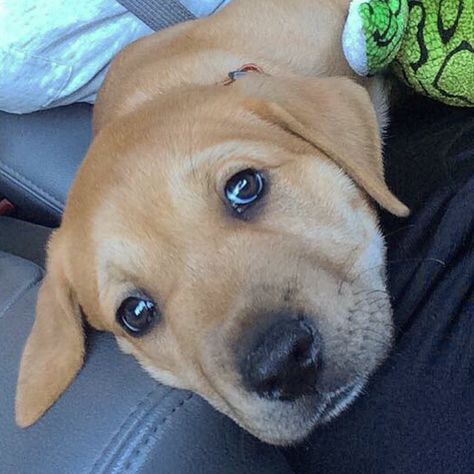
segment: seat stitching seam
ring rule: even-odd
[[[31,281],[26,285],[25,285],[16,292],[10,301],[0,312],[0,319],[4,316],[9,309],[18,301],[20,297],[30,289],[36,285],[42,278],[42,274],[41,276],[36,278]]]
[[[147,401],[150,397],[156,393],[161,386],[159,385],[145,395],[141,401],[133,408],[125,418],[115,433],[112,437],[103,448],[98,456],[91,469],[89,474],[96,474],[100,463],[104,454],[114,442],[118,439],[121,434],[122,430],[127,423]],[[108,466],[111,462],[107,462]]]
[[[10,173],[18,179],[23,180],[27,184],[32,187],[35,191],[41,194],[50,199],[53,203],[62,208],[62,203],[47,191],[34,183],[19,172],[15,170],[8,165],[3,161],[2,166]]]
[[[181,399],[174,407],[170,409],[166,415],[157,423],[153,427],[150,431],[149,435],[142,441],[140,445],[136,447],[132,453],[130,458],[127,462],[124,467],[124,472],[128,472],[132,466],[134,462],[140,454],[142,449],[148,444],[150,440],[157,431],[159,427],[163,425],[180,409],[190,400],[194,397],[194,393],[189,393],[186,397]]]

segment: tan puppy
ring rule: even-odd
[[[284,445],[303,438],[315,425],[333,417],[351,402],[389,350],[392,331],[390,304],[385,290],[384,246],[371,200],[400,216],[409,212],[385,186],[376,113],[365,89],[346,78],[322,78],[331,75],[351,75],[342,57],[339,39],[348,1],[326,0],[288,1],[237,0],[215,17],[178,26],[131,45],[115,60],[95,110],[96,136],[71,191],[61,226],[50,241],[48,271],[39,295],[36,320],[22,357],[17,396],[17,421],[20,426],[30,426],[58,398],[79,371],[84,355],[82,313],[93,327],[114,333],[122,349],[133,354],[154,377],[165,383],[195,391],[263,441]],[[265,74],[250,73],[225,87],[226,74],[249,62],[258,64]],[[374,104],[383,116],[384,96],[376,84],[366,83]]]

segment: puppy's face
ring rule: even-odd
[[[287,444],[303,438],[317,424],[334,417],[351,402],[388,351],[392,331],[389,302],[384,283],[384,246],[366,192],[398,215],[406,210],[390,193],[383,182],[375,117],[364,91],[345,80],[280,80],[264,77],[248,77],[227,88],[220,86],[187,90],[141,108],[100,131],[73,188],[62,227],[54,237],[50,252],[49,272],[38,301],[38,316],[22,361],[17,401],[17,421],[24,426],[31,423],[55,400],[80,367],[83,349],[78,307],[94,327],[114,333],[122,349],[134,355],[150,374],[166,384],[193,390],[260,439],[275,444]],[[62,363],[54,368],[55,349],[45,350],[45,338],[51,338],[53,324],[61,353]],[[53,364],[49,374],[34,373],[41,357]],[[42,398],[34,394],[48,385],[48,377],[60,381]]]

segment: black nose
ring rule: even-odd
[[[314,389],[321,356],[321,337],[319,333],[306,318],[293,319],[287,318],[275,323],[261,336],[242,359],[241,372],[247,389],[255,392],[263,397],[275,400],[293,400],[307,394],[314,393]]]

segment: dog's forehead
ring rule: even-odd
[[[230,93],[228,102],[222,93],[209,93],[203,98],[195,98],[195,91],[187,96],[146,105],[145,109],[126,117],[114,126],[102,131],[88,161],[85,183],[88,191],[74,194],[78,201],[93,196],[93,219],[94,237],[105,274],[111,263],[129,272],[136,269],[153,276],[161,265],[175,269],[176,262],[171,261],[173,256],[191,254],[198,255],[204,244],[223,234],[223,204],[219,191],[218,170],[223,166],[229,174],[228,164],[233,162],[237,164],[233,172],[239,172],[238,165],[268,168],[279,165],[293,155],[284,143],[295,138],[256,116]],[[345,201],[350,196],[357,194],[350,181],[329,160],[316,160],[313,155],[306,163],[311,163],[311,174],[303,165],[305,179],[300,171],[293,179],[289,173],[281,173],[281,196],[294,196],[300,205],[310,199],[321,206],[311,205],[311,216],[317,215],[319,224],[313,233],[320,235],[319,227],[334,229],[333,234],[346,236],[348,228],[354,229],[354,225],[342,225],[351,218],[339,215],[333,201]],[[299,218],[302,208],[296,215],[290,202],[283,202],[277,192],[274,207],[267,205],[265,217],[272,220],[271,229],[277,236],[289,228],[300,229],[304,235],[308,234],[308,223]],[[340,190],[337,194],[346,198],[328,199],[336,188]],[[325,254],[334,253],[332,246],[327,250],[320,242],[321,252]],[[304,162],[300,155],[293,154],[300,163]],[[314,163],[319,163],[318,171],[314,173]],[[303,197],[300,188],[308,191]],[[272,214],[271,208],[280,210]]]
[[[276,140],[274,130],[246,111],[238,111],[228,116],[227,121],[218,115],[206,115],[200,120],[177,113],[172,117],[164,119],[154,110],[152,116],[142,117],[143,122],[137,123],[132,117],[103,132],[94,145],[80,174],[80,180],[89,192],[84,193],[81,185],[75,187],[72,201],[88,205],[94,200],[105,208],[104,215],[122,216],[128,227],[138,214],[144,223],[150,220],[177,219],[181,210],[189,210],[199,203],[216,197],[219,180],[248,167],[268,169],[280,166],[284,162],[290,160],[292,155]]]

